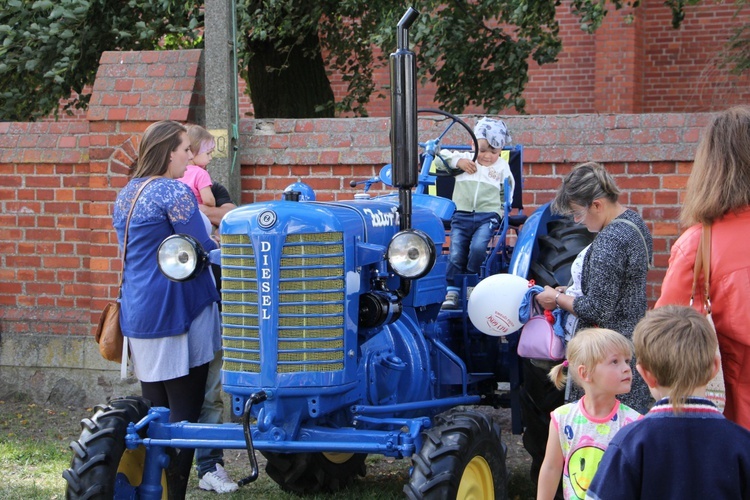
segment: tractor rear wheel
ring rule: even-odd
[[[586,227],[567,219],[556,219],[549,222],[547,226],[548,233],[538,238],[539,254],[530,267],[530,278],[534,280],[536,285],[545,286],[567,286],[570,280],[572,263],[580,252],[595,239],[595,234],[588,231]]]
[[[414,455],[409,484],[404,487],[404,491],[409,499],[446,499],[450,498],[493,499],[505,499],[507,495],[506,449],[501,440],[501,432],[499,427],[489,416],[477,411],[455,409],[436,417],[436,425],[423,433],[423,445],[421,450]]]
[[[96,407],[94,415],[81,421],[82,432],[78,440],[72,442],[70,446],[74,453],[70,467],[62,473],[67,482],[66,499],[111,499],[117,495],[124,498],[137,494],[137,487],[141,484],[145,458],[145,448],[142,446],[132,451],[125,448],[125,438],[128,424],[139,422],[148,412],[151,404],[144,398],[134,396],[123,398],[113,399],[106,405]],[[163,499],[169,498],[169,482],[167,474],[162,474]]]
[[[285,491],[301,494],[324,492],[336,492],[349,486],[356,476],[364,477],[366,473],[365,454],[325,453],[302,453],[290,454],[270,452],[260,452],[267,458],[266,473]]]

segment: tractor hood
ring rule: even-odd
[[[310,202],[276,201],[256,203],[238,208],[227,214],[222,221],[220,228],[221,234],[250,234],[265,233],[269,235],[276,234],[318,233],[343,232],[352,244],[370,244],[387,246],[390,240],[399,230],[400,217],[397,197],[384,197],[375,199],[334,202]],[[429,208],[422,208],[416,206],[413,215],[413,225],[428,234],[439,249],[445,238],[444,228],[440,218]]]

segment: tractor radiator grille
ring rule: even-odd
[[[290,234],[285,238],[279,270],[271,269],[271,274],[279,279],[278,289],[262,292],[258,278],[256,263],[257,250],[246,235],[222,235],[222,308],[224,360],[224,370],[241,372],[260,373],[262,365],[261,343],[275,342],[277,356],[276,369],[278,373],[342,371],[344,356],[344,306],[345,290],[343,232],[332,233]],[[271,325],[269,319],[265,320],[266,327],[261,340],[260,325],[274,310],[278,310],[278,320]]]

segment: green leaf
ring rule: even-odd
[[[49,0],[38,0],[32,4],[32,9],[39,10],[44,10],[53,7],[53,3]]]
[[[203,3],[192,0],[4,0],[0,13],[0,56],[3,77],[0,81],[0,120],[32,120],[57,111],[57,103],[75,88],[81,95],[71,105],[85,108],[90,96],[83,90],[93,83],[102,51],[170,49],[202,46]],[[458,114],[471,104],[499,112],[512,107],[522,113],[526,103],[523,98],[530,60],[540,64],[555,62],[562,49],[557,13],[558,0],[497,0],[457,1],[421,0],[410,3],[421,13],[409,32],[409,42],[417,57],[418,81],[434,84],[438,105]],[[404,5],[390,0],[236,0],[237,42],[240,73],[249,81],[254,58],[259,54],[269,58],[262,71],[264,79],[282,78],[290,73],[288,60],[302,51],[307,59],[304,75],[320,71],[317,83],[330,85],[325,72],[335,71],[342,75],[348,93],[336,104],[336,111],[365,115],[365,105],[384,91],[373,82],[373,71],[388,64],[388,58],[397,45],[395,25],[404,13]],[[636,6],[640,0],[572,0],[561,5],[571,8],[584,32],[595,32],[611,7]],[[733,38],[731,67],[740,72],[749,69],[750,28]],[[665,0],[676,25],[684,19],[684,8],[701,0]],[[299,89],[299,76],[266,85],[272,93],[283,87]],[[333,113],[329,98],[313,105],[319,113]],[[737,0],[738,19],[747,28],[747,16],[738,15],[748,0]],[[253,102],[262,103],[265,99],[248,84]],[[312,35],[319,35],[318,44],[305,45]],[[292,98],[301,101],[299,91]]]

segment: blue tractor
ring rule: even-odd
[[[505,448],[499,426],[475,405],[504,405],[512,407],[514,432],[521,432],[518,396],[520,366],[514,349],[518,334],[500,338],[480,334],[467,318],[466,310],[440,311],[446,291],[445,225],[455,207],[449,199],[426,193],[428,185],[445,182],[428,171],[433,159],[440,154],[444,135],[420,144],[418,137],[414,54],[408,50],[408,30],[418,14],[410,8],[398,24],[399,50],[391,56],[392,100],[392,162],[378,176],[363,183],[384,182],[397,188],[396,194],[374,197],[361,193],[351,201],[317,202],[312,194],[291,186],[283,200],[257,203],[235,209],[221,221],[221,248],[206,257],[195,242],[178,234],[170,237],[173,267],[162,269],[168,277],[184,279],[210,261],[221,265],[223,358],[222,383],[240,423],[221,424],[169,423],[169,411],[136,396],[111,400],[82,422],[82,436],[71,444],[74,453],[70,468],[65,471],[68,498],[169,498],[169,459],[174,448],[248,449],[252,470],[242,484],[258,478],[256,450],[267,458],[266,473],[285,490],[302,494],[339,490],[364,473],[367,454],[412,459],[410,479],[404,490],[408,498],[506,498]],[[571,228],[543,206],[527,218],[511,211],[520,205],[522,147],[510,150],[517,175],[517,193],[505,208],[503,225],[481,276],[466,276],[466,286],[497,272],[529,277],[539,252],[561,258],[537,266],[551,284],[568,280],[554,275],[574,258],[577,251],[545,251],[545,238],[554,240],[555,224]],[[456,123],[471,133],[471,129],[455,116],[438,111],[447,121],[446,133]],[[505,243],[508,231],[518,231],[515,249]],[[498,382],[509,382],[509,391],[498,392]]]

